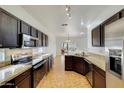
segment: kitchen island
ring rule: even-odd
[[[92,87],[97,88],[101,88],[102,86],[102,88],[106,87],[106,82],[105,67],[105,57],[100,55],[92,54],[88,55],[89,56],[85,55],[87,56],[75,55],[65,55],[65,70],[68,71],[74,71],[83,75],[86,76]]]

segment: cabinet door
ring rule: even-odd
[[[31,88],[31,76],[29,76],[27,77],[20,82],[16,85],[18,89],[19,88]]]
[[[93,87],[96,88],[105,88],[106,86],[106,75],[105,77],[106,74],[104,73],[106,72],[94,65],[93,66]]]
[[[72,66],[73,68],[72,63],[72,56],[65,56],[65,70],[68,70],[66,71],[71,70],[72,70]]]
[[[96,28],[92,30],[92,46],[100,46],[100,26],[96,27]]]
[[[38,31],[38,38],[39,40],[38,45],[39,47],[42,46],[42,32]]]
[[[121,17],[124,17],[124,9],[122,10],[121,10],[120,14],[121,12]]]
[[[0,18],[1,22],[1,29],[0,33],[2,38],[2,46],[5,48],[18,47],[18,20],[15,18],[3,12],[1,12],[1,20]]]
[[[25,34],[30,35],[30,26],[26,23],[22,21],[21,22],[21,33]]]
[[[119,13],[118,13],[114,15],[105,21],[104,24],[107,25],[111,24],[111,23],[116,21],[120,18]]]
[[[43,46],[43,40],[44,42],[43,37],[43,33],[41,31],[41,46]]]
[[[101,25],[100,36],[100,44],[103,48],[105,44],[105,25],[103,24]]]
[[[42,37],[43,40],[42,44],[45,48],[45,34],[43,32]]]
[[[96,71],[94,70],[93,74],[94,72],[94,81],[93,79],[94,84],[93,87],[96,88],[105,88],[106,86],[106,82],[105,84],[106,81],[104,77]]]
[[[31,36],[36,37],[38,37],[38,32],[35,28],[31,27]]]
[[[0,47],[4,46],[2,44],[2,30],[1,32],[2,28],[1,30],[1,24],[0,27]],[[0,23],[2,20],[2,12],[0,10]]]
[[[84,59],[80,57],[75,57],[74,55],[73,60],[73,64],[72,62],[73,66],[73,70],[84,75],[85,75],[85,64]]]
[[[48,46],[48,37],[49,36],[45,35],[45,46]]]

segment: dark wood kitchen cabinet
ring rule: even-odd
[[[26,71],[25,72],[18,76],[14,79],[15,85],[17,88],[31,88],[31,69],[30,69]]]
[[[29,35],[31,35],[31,33],[30,29],[31,29],[30,25],[29,25],[26,23],[22,21],[21,22],[21,33]]]
[[[1,10],[0,13],[0,47],[5,48],[13,48],[18,47],[18,32],[19,28],[18,30],[19,27],[18,22],[19,24],[19,20],[13,16],[4,11]]]
[[[73,66],[73,70],[83,75],[86,75],[86,73],[85,70],[86,72],[85,67],[85,63],[84,58],[80,57],[78,57],[74,56],[73,59],[73,63],[72,61]]]
[[[32,36],[37,38],[38,36],[38,30],[33,27],[31,27],[31,36]]]
[[[72,67],[72,62],[73,56],[71,56],[65,55],[65,70],[68,71],[72,70],[73,66]]]
[[[116,21],[120,18],[120,14],[118,13],[117,13],[111,17],[104,22],[105,25],[108,25]]]
[[[105,24],[101,24],[100,37],[100,46],[103,47],[105,46]]]
[[[38,40],[39,38],[38,46],[41,47],[42,45],[42,32],[38,31]]]
[[[99,26],[98,26],[92,30],[92,46],[100,47],[98,46],[102,45],[100,43],[100,37],[101,39],[100,35],[100,31],[101,27]]]
[[[45,45],[47,48],[48,44],[48,37],[49,36],[45,35]]]
[[[83,75],[86,75],[87,71],[85,61],[83,57],[72,56],[70,55],[66,55],[65,58],[65,70],[68,71],[74,71],[79,73]]]
[[[123,8],[120,12],[120,16],[121,18],[124,17],[124,10]]]
[[[42,37],[43,41],[42,42],[42,46],[46,47],[45,46],[45,41],[46,43],[45,38],[45,34],[43,32]]]
[[[96,66],[94,64],[93,69],[93,87],[96,88],[105,88],[106,86],[106,78],[105,71],[104,71]]]

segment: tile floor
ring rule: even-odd
[[[52,70],[45,76],[43,80],[41,80],[37,87],[38,88],[91,88],[91,87],[85,76],[84,76],[72,71],[65,71],[64,68],[64,56],[57,56],[54,62],[54,64]]]

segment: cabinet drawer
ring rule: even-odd
[[[14,81],[15,79],[15,84],[17,84],[21,81],[27,77],[31,74],[31,70],[30,69],[28,70],[15,78]]]
[[[31,76],[29,76],[25,78],[20,82],[16,85],[18,89],[19,88],[31,88]]]

